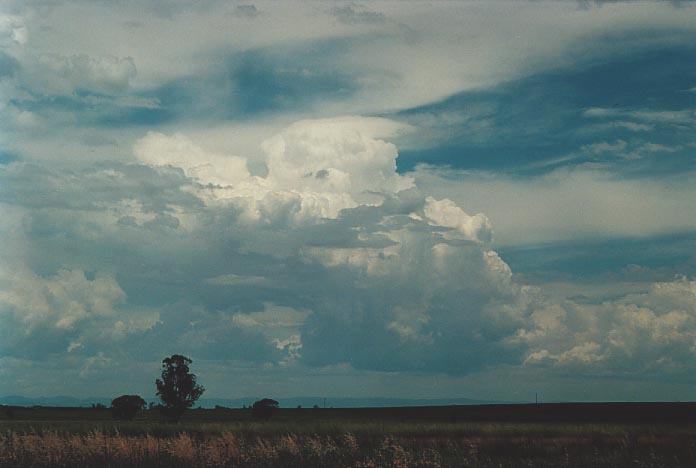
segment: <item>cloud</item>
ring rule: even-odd
[[[265,278],[258,276],[247,276],[232,274],[225,274],[213,278],[209,278],[205,280],[207,283],[222,286],[232,286],[241,285],[256,284],[260,284],[265,282]]]
[[[607,119],[610,118],[628,118],[643,122],[656,124],[686,125],[691,126],[696,120],[696,113],[692,110],[688,109],[680,110],[657,110],[641,109],[637,110],[629,109],[605,108],[590,108],[583,111],[583,116],[589,118]]]
[[[614,122],[609,122],[596,127],[594,128],[607,128],[609,129],[614,128],[625,129],[634,132],[647,132],[652,130],[655,128],[653,124],[640,123],[628,121],[612,121]]]
[[[184,135],[147,134],[135,144],[135,164],[87,169],[78,174],[12,162],[4,171],[5,200],[16,205],[27,219],[18,228],[35,253],[24,260],[50,271],[53,265],[89,265],[89,269],[114,271],[123,295],[120,310],[158,310],[158,322],[141,332],[148,345],[139,347],[144,357],[172,345],[206,359],[237,359],[286,365],[320,366],[347,363],[358,369],[393,370],[427,370],[457,374],[516,359],[520,351],[508,342],[522,322],[534,295],[512,281],[509,267],[489,246],[492,228],[484,214],[470,215],[449,199],[428,197],[415,186],[412,178],[396,173],[397,148],[383,139],[404,129],[399,124],[383,119],[349,117],[296,122],[262,144],[266,171],[261,176],[249,173],[245,159],[205,149]],[[108,349],[96,349],[78,319],[75,333],[64,336],[62,348],[91,355]],[[21,186],[27,181],[46,180],[32,197],[21,197]],[[128,320],[119,326],[114,318],[113,328],[132,341]],[[81,180],[79,193],[65,189],[76,176]],[[385,353],[379,361],[373,359],[377,347]],[[123,259],[115,252],[129,252]]]
[[[640,149],[644,151],[653,153],[656,152],[661,152],[672,153],[677,151],[681,148],[678,146],[670,146],[662,144],[656,143],[647,143],[642,145]]]
[[[7,46],[24,45],[28,39],[28,31],[22,16],[4,14],[0,12],[0,44]]]
[[[321,375],[339,393],[359,377],[390,393],[396,382],[420,382],[424,394],[446,381],[457,392],[462,376],[508,368],[532,377],[566,372],[645,375],[659,370],[659,361],[675,352],[665,371],[685,373],[691,320],[690,287],[669,280],[675,271],[642,272],[640,285],[606,284],[594,295],[575,283],[559,291],[527,286],[519,279],[545,260],[532,248],[522,276],[500,246],[618,236],[650,236],[695,229],[688,132],[693,129],[693,110],[683,107],[684,90],[693,87],[685,64],[693,40],[694,8],[677,10],[666,4],[617,3],[603,9],[578,10],[574,4],[521,3],[512,16],[507,4],[343,3],[320,8],[306,3],[240,4],[213,2],[137,5],[132,2],[65,2],[51,6],[9,1],[10,15],[0,16],[0,124],[4,146],[0,156],[0,256],[9,273],[2,276],[0,340],[4,380],[26,389],[50,372],[54,382],[113,391],[111,368],[148,382],[166,352],[189,353],[220,388],[301,388],[292,377]],[[627,249],[618,239],[603,249],[576,251],[574,279],[593,267],[597,278],[613,252]],[[662,280],[671,293],[638,292],[646,278]],[[448,164],[505,172],[512,175],[450,170]],[[635,340],[649,342],[655,351],[626,351]],[[358,115],[403,117],[414,127],[385,118]],[[442,167],[416,166],[430,157]],[[688,243],[669,258],[689,254]],[[48,356],[62,371],[47,369]],[[407,151],[427,147],[429,154]]]
[[[533,348],[525,360],[526,365],[544,366],[559,370],[601,374],[610,373],[615,375],[643,373],[666,374],[693,371],[696,354],[696,282],[681,279],[670,282],[653,283],[647,292],[630,294],[620,299],[595,305],[569,302],[551,305],[536,311],[531,315],[533,326],[530,330],[521,331],[519,337]]]
[[[93,377],[96,370],[102,370],[102,371],[113,368],[113,361],[109,358],[104,356],[104,352],[101,352],[96,355],[86,358],[79,372],[79,377],[84,378]]]
[[[270,333],[275,339],[286,338],[288,336],[274,336],[278,333],[285,334],[291,334],[297,331],[311,313],[311,311],[303,310],[296,310],[292,308],[280,306],[270,303],[264,303],[264,309],[261,311],[242,314],[236,314],[232,316],[232,321],[239,326],[259,329],[264,333]]]
[[[383,23],[386,19],[385,15],[380,12],[374,11],[362,5],[352,3],[344,6],[337,6],[331,9],[331,14],[340,22],[348,24],[368,24]]]
[[[344,362],[356,368],[387,371],[402,370],[461,374],[505,362],[515,362],[519,352],[509,339],[524,322],[533,294],[512,282],[510,270],[497,254],[473,242],[447,241],[448,236],[457,239],[459,232],[453,229],[440,234],[415,216],[392,216],[379,235],[388,237],[393,243],[383,248],[317,248],[305,253],[308,258],[326,267],[326,275],[341,293],[321,298],[302,330],[303,360],[312,365],[327,365]]]
[[[250,19],[258,17],[261,13],[255,5],[251,4],[241,4],[235,6],[233,10],[229,14],[233,16],[244,18],[250,18]]]
[[[386,120],[351,117],[297,122],[262,144],[268,173],[264,177],[247,175],[224,186],[214,186],[207,173],[190,170],[205,164],[217,178],[225,174],[225,156],[205,153],[180,136],[148,135],[136,145],[136,154],[141,162],[177,164],[202,186],[195,191],[213,211],[233,210],[237,225],[221,232],[223,236],[234,236],[245,248],[260,254],[272,253],[282,262],[298,257],[306,266],[316,303],[296,334],[275,338],[280,343],[291,339],[293,352],[304,363],[325,366],[349,361],[355,367],[383,370],[404,369],[429,369],[455,373],[467,372],[503,360],[514,360],[515,352],[509,341],[532,299],[528,292],[512,282],[509,267],[485,245],[491,240],[491,226],[484,214],[470,216],[449,199],[437,199],[420,194],[410,178],[395,173],[396,147],[378,138],[398,131],[400,126]],[[260,314],[234,315],[236,325],[261,327]],[[215,284],[234,284],[245,279],[235,274],[216,277]],[[486,356],[464,359],[478,346],[484,347]],[[336,301],[336,285],[351,302]],[[382,348],[385,358],[374,361],[375,346]],[[455,341],[463,346],[458,350],[453,348]]]
[[[249,220],[270,222],[284,218],[300,221],[306,218],[336,218],[341,210],[364,204],[379,204],[385,196],[411,187],[413,181],[396,173],[396,148],[391,144],[377,138],[381,134],[392,134],[401,127],[385,119],[364,119],[348,117],[323,120],[297,122],[262,144],[267,170],[267,177],[251,176],[243,158],[206,152],[181,135],[166,136],[162,134],[150,133],[136,143],[134,151],[138,160],[153,167],[164,166],[178,167],[201,185],[194,192],[208,203],[237,206]]]
[[[432,224],[455,229],[458,231],[457,237],[462,236],[462,238],[482,242],[490,242],[492,239],[492,227],[487,217],[480,213],[474,216],[470,216],[467,214],[450,199],[437,200],[432,197],[427,197],[425,201],[424,213],[428,220]]]
[[[621,158],[629,160],[635,160],[656,153],[674,153],[682,149],[682,147],[648,142],[635,142],[630,144],[623,140],[617,140],[614,142],[601,142],[589,144],[582,146],[579,151],[580,154],[590,155],[593,159],[617,158]]]
[[[590,144],[582,147],[579,151],[589,153],[595,156],[599,156],[603,155],[607,153],[612,154],[622,153],[626,148],[627,142],[623,140],[618,140],[613,143],[606,142],[602,142]]]
[[[502,216],[495,204],[484,208],[482,201],[505,200],[501,224],[518,241],[531,233],[577,235],[576,212],[567,212],[563,196],[577,200],[585,211],[583,224],[605,228],[632,219],[629,229],[654,229],[655,222],[642,223],[632,210],[663,214],[666,227],[675,225],[674,209],[637,202],[641,195],[663,193],[658,185],[625,181],[619,196],[599,172],[559,173],[537,180],[514,181],[422,167],[410,174],[396,172],[397,148],[388,140],[406,129],[387,119],[351,117],[298,121],[266,139],[261,148],[262,170],[251,172],[248,160],[182,134],[146,133],[135,145],[129,164],[106,163],[77,170],[16,162],[2,166],[2,201],[12,208],[4,218],[3,236],[13,233],[20,241],[2,256],[27,266],[21,281],[5,276],[2,301],[8,331],[37,314],[35,331],[4,340],[3,355],[18,356],[32,348],[35,359],[50,353],[82,357],[76,372],[99,374],[99,362],[119,363],[125,359],[154,360],[168,352],[182,352],[205,361],[301,370],[340,367],[369,372],[410,372],[459,376],[510,365],[593,372],[651,373],[674,350],[668,369],[683,373],[689,352],[692,282],[660,283],[650,292],[598,304],[547,297],[542,289],[518,283],[506,261],[493,249],[492,223],[484,212]],[[644,333],[657,351],[631,351]],[[510,199],[521,205],[511,213]]]
[[[50,54],[45,54],[37,57],[35,61],[29,61],[24,67],[24,72],[23,82],[29,85],[34,92],[50,95],[68,95],[78,92],[117,94],[127,90],[138,72],[132,57],[118,57],[111,55],[106,55],[94,57],[83,54],[70,55]]]
[[[29,330],[43,323],[49,323],[52,328],[68,330],[74,327],[78,321],[93,317],[106,317],[116,315],[114,306],[125,298],[125,294],[111,277],[99,277],[89,282],[82,271],[61,270],[54,277],[44,280],[34,275],[28,274],[23,280],[4,277],[4,284],[11,283],[2,296],[3,307],[14,312],[14,318],[23,321]]]
[[[156,99],[146,98],[130,94],[137,71],[134,61],[131,57],[118,57],[110,54],[95,56],[85,54],[31,53],[21,47],[19,52],[0,55],[0,74],[5,79],[0,81],[0,105],[3,109],[1,120],[3,133],[10,136],[15,145],[21,147],[23,152],[36,141],[47,140],[54,143],[57,133],[63,135],[64,143],[84,148],[87,145],[77,145],[58,128],[68,132],[82,126],[92,127],[90,133],[99,133],[92,128],[107,121],[112,125],[117,124],[119,119],[131,120],[128,124],[142,120],[158,118],[162,119],[164,112]],[[93,138],[105,138],[102,134]]]
[[[506,4],[495,4],[484,7],[468,3],[431,4],[413,2],[403,3],[338,4],[318,15],[311,3],[292,4],[276,3],[259,15],[257,6],[251,4],[229,5],[224,2],[204,2],[163,6],[160,2],[142,9],[127,1],[115,4],[72,2],[57,4],[33,16],[31,6],[18,2],[14,7],[32,34],[31,55],[57,54],[66,58],[78,51],[90,57],[131,57],[138,68],[133,84],[139,89],[149,89],[214,73],[222,50],[232,56],[248,51],[269,50],[289,47],[295,50],[289,64],[269,63],[269,72],[295,66],[300,70],[311,70],[306,53],[309,47],[330,47],[329,57],[337,58],[330,68],[338,75],[356,77],[346,83],[359,82],[361,93],[341,93],[329,114],[353,112],[363,114],[402,109],[426,104],[461,91],[488,87],[562,65],[577,65],[578,57],[601,57],[616,51],[642,50],[656,44],[690,43],[694,12],[690,8],[677,11],[668,4],[649,4],[617,3],[608,10],[579,10],[571,3],[552,4],[541,9],[533,2],[522,2],[511,17]],[[230,13],[235,16],[254,17],[254,21],[230,21]],[[81,16],[92,19],[81,24],[73,19]],[[146,23],[147,27],[132,28],[134,22]],[[327,106],[317,103],[315,111],[320,113]],[[370,28],[370,34],[356,24]],[[619,40],[606,39],[608,34]],[[211,101],[222,105],[218,98]]]
[[[151,168],[146,166],[111,164],[107,167],[86,167],[73,172],[36,163],[29,163],[22,161],[15,161],[0,167],[0,176],[4,182],[0,188],[0,201],[13,205],[36,209],[49,208],[73,210],[77,213],[81,210],[139,217],[143,210],[156,213],[167,212],[167,206],[172,205],[190,207],[202,203],[194,196],[186,193],[181,189],[190,183],[185,177],[181,169],[161,168],[156,172]],[[44,210],[45,215],[50,215],[50,210]],[[84,197],[84,193],[89,193],[90,197]]]
[[[127,295],[111,275],[98,273],[91,280],[80,270],[61,270],[44,279],[25,268],[20,268],[11,273],[5,269],[0,276],[2,287],[0,291],[0,321],[3,325],[2,354],[11,356],[26,353],[34,356],[54,353],[73,352],[86,346],[92,349],[109,346],[133,333],[141,333],[153,327],[158,320],[158,314],[151,310],[129,310],[123,308]]]
[[[250,327],[235,318],[236,316],[225,311],[208,311],[199,306],[182,303],[170,306],[170,310],[162,315],[161,323],[152,329],[146,337],[153,344],[147,348],[149,357],[155,358],[159,355],[177,352],[200,359],[215,361],[241,362],[274,365],[287,358],[288,352],[283,348],[278,348],[272,339],[262,332],[259,327]]]
[[[268,179],[272,181],[273,186],[281,189],[304,192],[308,203],[322,203],[320,197],[332,198],[335,194],[343,200],[337,202],[338,206],[326,206],[328,217],[334,217],[342,207],[353,207],[359,204],[380,204],[382,194],[388,195],[410,188],[413,184],[410,179],[396,173],[396,163],[397,151],[395,146],[377,138],[382,135],[398,131],[399,125],[386,120],[365,120],[357,118],[341,118],[327,120],[298,122],[261,145],[267,155]]]
[[[695,195],[693,176],[687,173],[680,178],[667,180],[640,178],[631,179],[618,177],[609,170],[584,167],[572,169],[559,169],[543,175],[523,178],[478,171],[458,171],[420,165],[412,174],[418,187],[435,197],[448,197],[468,211],[485,213],[495,228],[497,245],[520,245],[565,240],[626,236],[639,237],[694,230],[696,225],[690,221],[696,214],[690,201]],[[593,148],[605,150],[624,145],[613,143]]]
[[[143,163],[154,167],[165,166],[181,168],[188,177],[197,180],[203,184],[210,184],[218,186],[228,186],[248,179],[250,174],[246,166],[246,161],[242,158],[207,152],[196,145],[184,135],[176,134],[169,136],[155,132],[149,132],[146,136],[137,141],[134,150],[136,157]]]
[[[300,359],[303,345],[301,337],[301,327],[312,312],[304,309],[297,310],[289,307],[280,306],[270,303],[264,303],[264,310],[245,314],[236,314],[232,316],[233,323],[244,329],[257,330],[269,339],[285,356],[279,363],[286,366],[296,362]]]

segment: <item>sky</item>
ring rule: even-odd
[[[296,2],[5,0],[0,7],[0,395],[90,397],[137,393],[151,398],[162,358],[175,353],[189,356],[208,397],[289,396],[441,398],[533,401],[536,392],[546,401],[633,400],[694,400],[696,393],[696,6],[690,2]]]

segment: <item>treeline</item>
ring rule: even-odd
[[[204,387],[197,382],[197,376],[190,371],[191,359],[182,355],[175,354],[162,360],[161,377],[155,380],[156,394],[160,398],[160,403],[147,405],[145,400],[139,395],[122,395],[112,400],[111,409],[113,417],[120,420],[131,420],[147,408],[158,410],[164,418],[170,421],[178,421],[183,415],[186,410],[192,407],[205,391]],[[279,407],[278,401],[269,398],[265,398],[254,402],[251,406],[251,411],[254,418],[261,420],[269,420]],[[98,409],[105,408],[104,405],[97,404],[92,407]]]

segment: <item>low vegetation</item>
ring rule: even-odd
[[[487,467],[579,467],[583,466],[622,467],[696,467],[696,424],[607,424],[418,422],[340,418],[323,419],[322,409],[311,418],[292,420],[287,416],[272,420],[204,421],[202,414],[213,417],[215,410],[192,410],[190,418],[174,424],[155,420],[115,421],[106,419],[61,421],[51,420],[0,420],[0,467],[145,466],[218,466],[263,467],[268,466],[325,467],[435,467],[458,466]],[[312,409],[298,411],[313,414]]]

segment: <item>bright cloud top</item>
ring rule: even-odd
[[[263,143],[262,148],[266,156],[267,175],[263,177],[250,175],[245,158],[206,152],[180,133],[169,136],[159,133],[150,133],[136,143],[134,151],[139,161],[154,167],[169,166],[183,169],[185,174],[197,182],[196,194],[208,203],[232,204],[241,208],[247,219],[267,222],[283,213],[298,222],[304,219],[337,218],[341,210],[362,205],[380,205],[386,195],[392,195],[413,186],[413,180],[396,172],[397,149],[394,145],[375,137],[380,134],[388,134],[400,129],[396,123],[381,119],[365,119],[349,117],[327,120],[298,122]]]

